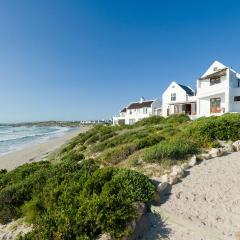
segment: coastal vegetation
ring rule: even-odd
[[[137,210],[134,203],[143,202],[148,205],[154,197],[155,189],[148,177],[153,176],[146,170],[146,166],[153,164],[156,172],[156,166],[161,165],[166,169],[171,166],[188,159],[188,158],[209,148],[222,145],[220,140],[229,141],[240,139],[240,114],[226,114],[220,117],[206,117],[193,121],[184,115],[173,115],[167,118],[155,116],[141,121],[131,126],[108,126],[98,125],[74,138],[46,161],[23,165],[10,172],[0,170],[0,223],[7,223],[13,220],[24,217],[25,221],[33,224],[33,229],[30,233],[18,238],[27,240],[34,239],[96,239],[101,233],[108,233],[118,239],[130,233],[127,225],[137,217]]]

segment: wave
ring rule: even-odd
[[[41,133],[40,132],[34,133],[30,133],[34,131],[32,131],[24,132],[22,128],[22,132],[21,130],[12,130],[4,133],[4,137],[0,138],[0,144],[2,143],[6,143],[19,141],[19,142],[23,141],[27,139],[31,139],[40,138],[53,135],[57,135],[69,131],[69,128],[65,127],[53,128],[43,128],[41,129],[39,126],[38,130],[44,130],[46,131]],[[17,132],[21,135],[17,136],[11,136],[7,135],[11,133],[16,133]]]

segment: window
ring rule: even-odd
[[[213,70],[215,73],[218,69],[218,67],[214,67]]]
[[[143,108],[143,114],[147,114],[148,113],[148,109],[146,108],[147,107]]]
[[[135,119],[129,119],[129,124],[131,125],[135,123]]]
[[[213,113],[220,113],[221,111],[221,98],[211,98],[210,101],[210,112]]]
[[[236,102],[240,101],[240,96],[234,96],[234,102]]]
[[[172,93],[171,96],[171,101],[176,101],[176,93]]]
[[[240,79],[237,79],[238,83],[237,82],[237,87],[240,88]]]
[[[219,76],[218,78],[214,78],[210,79],[210,86],[221,83],[221,80]]]

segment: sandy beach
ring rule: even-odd
[[[22,149],[2,156],[0,156],[0,169],[4,169],[11,170],[25,163],[35,162],[44,159],[51,153],[59,148],[64,144],[74,137],[78,135],[79,133],[84,132],[88,129],[86,128],[82,127],[71,131],[61,136],[53,138],[41,143],[35,144],[33,144]]]
[[[170,193],[165,195],[161,200],[161,205],[152,207],[154,214],[150,214],[151,227],[144,235],[142,239],[147,239],[151,240],[158,239],[181,240],[191,239],[194,240],[231,240],[235,239],[235,234],[240,231],[240,188],[239,184],[240,180],[240,152],[236,152],[226,156],[220,157],[203,162],[190,170],[187,177],[177,184],[172,186]]]

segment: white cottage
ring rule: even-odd
[[[196,99],[195,92],[191,87],[179,84],[174,81],[169,86],[163,94],[162,97],[162,114],[165,118],[166,117],[172,114],[182,114],[180,113],[186,114],[193,118],[196,116]]]
[[[198,117],[204,116],[219,115],[229,112],[240,112],[240,74],[233,70],[232,68],[228,67],[217,61],[215,61],[201,77],[197,81],[197,96],[196,94],[197,102],[197,113]]]
[[[156,115],[161,115],[161,104],[159,100],[158,99],[152,100],[146,100],[142,97],[139,102],[134,102],[130,103],[120,111],[119,115],[115,117],[113,117],[113,125],[125,125],[123,124],[129,125],[133,124],[138,121],[151,116]]]

